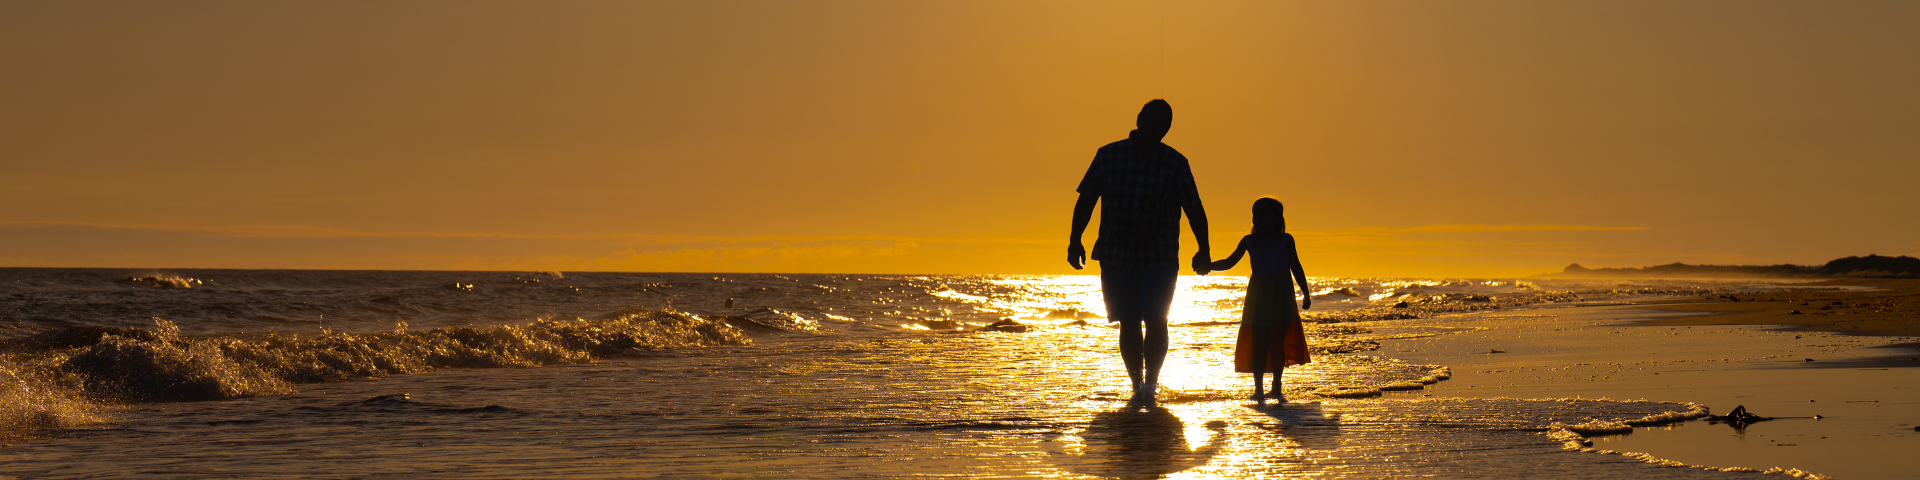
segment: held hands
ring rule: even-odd
[[[1068,264],[1077,270],[1083,269],[1086,263],[1086,251],[1080,243],[1071,243],[1067,250],[1067,258]],[[1196,274],[1205,275],[1212,271],[1212,262],[1210,258],[1210,252],[1204,250],[1196,253],[1192,259],[1192,267]]]

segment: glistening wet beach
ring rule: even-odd
[[[1579,423],[1593,417],[1631,419],[1686,409],[1674,404],[1598,402],[1441,400],[1325,400],[1260,411],[1247,408],[1236,377],[1183,370],[1185,393],[1166,392],[1165,410],[1123,411],[1124,379],[1103,354],[1110,331],[1071,329],[1052,333],[996,333],[854,340],[805,339],[602,362],[590,366],[462,370],[312,386],[300,394],[211,402],[151,404],[120,411],[121,422],[9,447],[3,473],[22,476],[105,477],[165,475],[338,476],[393,474],[504,478],[537,475],[619,476],[941,474],[1011,477],[1077,474],[1139,478],[1178,473],[1198,475],[1325,474],[1366,477],[1483,473],[1491,463],[1507,474],[1634,475],[1689,476],[1596,455],[1562,454],[1559,442],[1541,434],[1552,422]],[[1184,332],[1175,369],[1214,365],[1227,327],[1195,327]],[[1331,361],[1318,369],[1303,368],[1294,389],[1318,387],[1305,378],[1346,379]],[[1406,376],[1356,379],[1355,384],[1404,380]]]
[[[1920,386],[1920,369],[1860,365],[1898,351],[1879,347],[1911,342],[1912,338],[1848,336],[1836,333],[1780,330],[1777,326],[1668,326],[1672,318],[1688,314],[1626,306],[1545,305],[1536,308],[1441,321],[1449,327],[1474,329],[1451,335],[1388,341],[1378,353],[1419,362],[1444,363],[1454,367],[1454,379],[1411,395],[1486,398],[1511,397],[1575,397],[1694,402],[1711,407],[1715,414],[1724,414],[1741,405],[1757,415],[1783,418],[1743,426],[1697,421],[1635,429],[1631,434],[1594,437],[1592,448],[1699,467],[1793,468],[1841,478],[1893,478],[1909,475],[1920,463],[1905,453],[1920,448]],[[1411,326],[1377,327],[1381,333]]]
[[[1115,332],[1101,321],[1091,277],[741,276],[570,274],[525,283],[526,275],[449,272],[328,274],[362,283],[349,288],[305,277],[239,271],[195,273],[223,290],[169,289],[111,281],[111,275],[82,272],[20,293],[68,300],[16,303],[16,311],[125,311],[142,299],[187,313],[196,302],[214,306],[198,316],[177,316],[188,348],[255,321],[232,315],[237,298],[290,297],[241,315],[300,310],[314,296],[364,308],[333,310],[337,327],[366,329],[325,338],[394,355],[417,350],[382,350],[382,316],[404,313],[410,338],[449,338],[470,349],[463,358],[531,358],[531,349],[574,348],[506,315],[487,321],[489,304],[510,305],[509,311],[600,311],[584,321],[594,341],[649,337],[657,331],[610,322],[610,312],[666,308],[742,326],[747,345],[631,347],[609,355],[590,347],[587,363],[558,362],[539,367],[479,368],[445,367],[290,386],[296,393],[170,403],[98,404],[103,421],[59,428],[5,446],[0,474],[31,477],[232,476],[342,477],[393,474],[506,478],[532,476],[895,476],[946,474],[992,477],[1325,476],[1337,477],[1502,476],[1716,478],[1747,473],[1660,467],[1626,456],[1565,450],[1568,442],[1617,424],[1654,425],[1702,416],[1701,401],[1685,395],[1611,395],[1615,400],[1569,400],[1579,392],[1509,390],[1486,396],[1477,369],[1528,364],[1529,347],[1558,348],[1559,337],[1530,335],[1505,348],[1510,353],[1424,357],[1413,344],[1474,344],[1571,309],[1521,309],[1514,299],[1562,289],[1504,281],[1326,280],[1349,290],[1315,297],[1338,319],[1420,310],[1469,313],[1353,323],[1311,324],[1317,362],[1288,371],[1289,406],[1266,410],[1248,408],[1246,378],[1228,369],[1239,277],[1184,277],[1160,409],[1124,409],[1126,380],[1111,352]],[[43,365],[104,347],[169,349],[159,343],[105,341],[12,357],[21,366]],[[316,335],[293,318],[275,323],[278,336]],[[1640,289],[1611,285],[1584,295],[1611,299]],[[1015,318],[1025,333],[981,328],[998,318]],[[1802,465],[1701,464],[1717,467],[1804,469]],[[72,315],[25,318],[35,324],[76,321]],[[1754,288],[1750,285],[1705,283],[1687,289]],[[1544,362],[1590,363],[1573,352]],[[1658,344],[1658,338],[1633,338],[1614,345]],[[463,320],[490,336],[463,336]],[[1561,330],[1567,339],[1594,337],[1591,331]],[[1378,397],[1379,388],[1422,388]],[[464,278],[472,290],[442,287]]]

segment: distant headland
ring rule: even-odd
[[[1537,275],[1538,278],[1822,278],[1845,277],[1886,278],[1920,278],[1920,258],[1901,256],[1894,257],[1869,255],[1864,257],[1847,257],[1833,260],[1818,266],[1784,264],[1759,266],[1691,265],[1681,263],[1635,268],[1586,268],[1576,263],[1568,266],[1561,272]]]

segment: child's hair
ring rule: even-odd
[[[1253,221],[1252,234],[1258,236],[1270,235],[1284,233],[1286,229],[1284,214],[1284,207],[1280,201],[1272,197],[1261,197],[1255,201],[1252,207]]]

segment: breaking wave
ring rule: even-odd
[[[0,358],[0,442],[7,442],[29,437],[37,433],[57,429],[78,427],[106,422],[108,418],[105,406],[87,399],[74,391],[33,373],[10,361]]]
[[[190,289],[200,285],[204,285],[204,281],[200,279],[167,275],[154,275],[152,276],[137,276],[120,279],[118,283],[141,285],[154,288],[167,288]]]
[[[597,319],[540,319],[526,324],[408,330],[404,322],[392,331],[362,334],[325,331],[312,337],[269,335],[253,339],[183,336],[172,322],[156,318],[150,329],[92,326],[66,328],[5,342],[8,357],[0,372],[0,435],[21,435],[101,421],[102,413],[111,403],[219,400],[293,392],[296,384],[373,378],[451,368],[531,367],[590,362],[597,358],[669,348],[744,345],[752,341],[728,322],[669,310],[618,313]]]

